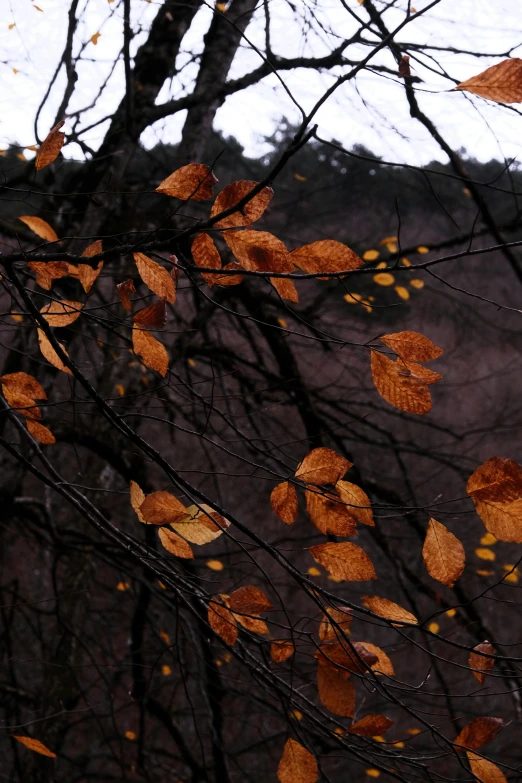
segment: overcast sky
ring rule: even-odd
[[[0,92],[0,149],[12,143],[35,144],[33,122],[36,111],[64,48],[69,0],[3,0],[0,27],[2,88]],[[409,117],[401,83],[387,76],[363,72],[355,81],[342,87],[321,110],[317,118],[321,134],[349,146],[361,142],[387,159],[420,163],[445,158],[423,128]],[[478,60],[470,55],[432,51],[435,72],[438,63],[453,77],[462,80],[503,59],[499,55],[516,46],[511,56],[522,56],[522,18],[520,0],[442,0],[439,6],[407,27],[398,40],[465,49],[491,55]],[[522,157],[522,107],[504,108],[450,90],[451,84],[437,73],[412,61],[414,72],[424,80],[418,87],[420,103],[455,148],[465,147],[469,154],[480,159]],[[271,0],[273,49],[282,56],[326,54],[343,37],[354,31],[354,23],[338,0],[296,0],[301,19],[296,20],[286,0]],[[122,0],[82,0],[84,10],[75,52],[83,44],[83,59],[78,68],[79,77],[71,111],[90,104],[108,74],[115,54],[122,45]],[[298,119],[297,109],[273,76],[260,84],[229,98],[217,114],[216,126],[226,134],[235,136],[252,156],[266,149],[264,137],[270,135],[283,115],[292,120]],[[189,32],[177,63],[180,75],[163,89],[158,102],[189,92],[195,70],[188,64],[192,51],[201,51],[202,39],[211,19],[213,2],[199,12]],[[303,70],[282,75],[296,100],[308,111],[334,77]],[[123,70],[121,63],[115,69],[104,98],[85,117],[85,126],[111,114],[122,96]],[[184,114],[159,122],[144,134],[142,142],[150,147],[159,140],[177,142]],[[157,11],[157,3],[132,0],[133,20],[144,28],[133,42],[134,49],[143,42],[148,24]],[[64,80],[62,72],[40,117],[39,132],[44,137],[52,122],[63,91]],[[230,77],[235,77],[258,66],[261,58],[245,45],[237,56]],[[254,44],[263,45],[263,15],[258,14],[246,32]],[[86,133],[85,140],[95,149],[107,128],[107,122]],[[392,27],[402,19],[407,0],[399,0],[397,9],[387,14],[387,24]],[[307,7],[317,3],[320,25],[306,30]],[[396,67],[389,52],[382,52],[374,62]],[[368,18],[357,0],[347,0],[362,20]],[[354,46],[346,52],[349,58],[359,58],[368,51]],[[67,156],[81,157],[79,146],[71,144],[63,150]],[[419,11],[428,0],[413,0]],[[101,33],[95,46],[89,39],[96,33]]]

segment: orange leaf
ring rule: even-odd
[[[318,667],[318,689],[320,700],[327,709],[333,713],[340,716],[353,718],[355,707],[355,703],[356,697],[354,685],[342,672],[328,665],[320,663]]]
[[[475,778],[482,783],[507,783],[506,777],[494,763],[479,756],[471,752],[467,752],[468,759],[470,764],[471,771]]]
[[[40,311],[50,326],[57,327],[64,327],[69,325],[75,321],[80,315],[84,304],[80,302],[65,300],[51,302],[44,306]]]
[[[296,491],[293,485],[288,482],[282,482],[273,489],[270,496],[270,500],[272,507],[275,512],[284,523],[288,525],[293,523],[296,519],[298,511],[298,500]]]
[[[141,513],[148,524],[166,525],[180,520],[187,516],[188,512],[184,505],[178,499],[168,492],[164,491],[156,491],[146,496],[140,507]]]
[[[174,172],[161,182],[156,191],[163,194],[183,200],[191,199],[197,201],[202,201],[213,197],[213,187],[218,181],[210,168],[203,164],[197,164],[193,163],[184,166]]]
[[[216,227],[225,228],[244,226],[257,221],[265,211],[273,196],[273,189],[266,187],[248,201],[240,210],[232,213],[216,223]],[[211,218],[232,207],[249,194],[258,183],[254,181],[242,180],[227,185],[218,195],[211,209]]]
[[[26,224],[36,235],[50,242],[58,241],[58,236],[52,227],[44,220],[35,216],[22,216],[17,219]]]
[[[50,164],[57,158],[64,143],[65,134],[60,130],[64,124],[64,120],[61,120],[49,133],[38,150],[35,160],[35,166],[36,170],[40,170]]]
[[[272,603],[260,589],[252,585],[248,585],[237,589],[228,596],[228,605],[232,611],[247,614],[256,615],[273,608]]]
[[[208,611],[208,621],[210,626],[229,646],[233,646],[237,640],[238,634],[237,622],[233,614],[225,604],[226,598],[220,594],[219,599],[214,598],[210,601]]]
[[[478,717],[466,725],[460,732],[453,742],[454,745],[460,745],[473,750],[481,747],[494,739],[497,734],[504,725],[504,721],[500,718],[490,717]],[[462,750],[462,748],[457,748],[457,750]]]
[[[199,267],[205,267],[218,269],[222,268],[222,262],[221,257],[213,240],[208,234],[202,233],[197,236],[193,242],[191,249],[194,262]],[[210,287],[216,282],[219,276],[211,273],[201,273],[204,279]]]
[[[169,359],[165,346],[160,342],[147,330],[134,326],[132,332],[133,351],[142,358],[146,366],[156,371],[164,378],[168,370]]]
[[[20,413],[26,418],[35,420],[43,418],[40,410],[32,398],[21,392],[15,389],[11,389],[2,385],[2,392],[7,402],[12,409]]]
[[[140,277],[148,288],[160,297],[165,299],[171,303],[175,303],[176,299],[176,290],[174,281],[166,269],[149,257],[141,253],[134,253],[133,255]]]
[[[318,768],[317,763],[313,755],[299,743],[290,738],[286,742],[283,754],[279,764],[277,774],[279,783],[316,783],[318,776]]]
[[[404,623],[418,624],[417,618],[412,614],[399,605],[385,598],[374,596],[364,596],[364,600],[365,604],[374,614],[401,624]]]
[[[279,278],[271,277],[270,282],[276,290],[281,298],[281,299],[297,303],[299,300],[298,292],[292,279],[286,278]]]
[[[232,286],[240,284],[243,280],[243,274],[227,275],[223,275],[215,274],[215,284],[222,286]],[[234,262],[231,262],[223,266],[223,270],[231,270],[240,269],[239,265]]]
[[[476,511],[482,520],[487,530],[491,533],[499,540],[518,543],[522,543],[522,499],[519,498],[511,503],[498,503],[475,500],[474,501]]]
[[[51,445],[55,443],[56,439],[50,430],[39,422],[29,419],[26,422],[27,428],[30,434],[38,441],[46,445]]]
[[[516,58],[510,58],[488,68],[479,74],[457,85],[455,89],[467,91],[492,101],[506,103],[515,103],[522,102],[522,59]]]
[[[236,258],[244,269],[255,271],[270,272],[291,272],[294,268],[288,251],[283,242],[269,232],[246,229],[240,232],[226,233],[224,238]]]
[[[33,399],[47,399],[47,396],[41,384],[32,376],[24,372],[14,372],[16,373],[7,374],[0,377],[0,382],[7,388],[12,391],[24,394]]]
[[[430,339],[419,333],[412,331],[404,331],[385,335],[380,338],[382,342],[393,350],[405,361],[422,362],[426,362],[438,358],[444,351],[434,344]]]
[[[144,524],[148,524],[142,514],[140,508],[145,499],[145,494],[139,485],[135,481],[131,480],[130,483],[130,501],[133,508],[140,522]]]
[[[316,651],[314,657],[319,661],[320,665],[330,666],[337,670],[346,678],[353,673],[361,674],[374,665],[377,661],[377,656],[366,648],[366,646],[358,642],[351,642],[345,639],[337,639],[337,640],[325,643]]]
[[[40,350],[42,354],[53,366],[67,374],[72,375],[72,371],[64,364],[58,355],[45,334],[41,329],[38,329],[38,337]],[[62,351],[68,356],[67,352],[62,344],[60,344]]]
[[[496,457],[492,457],[475,470],[468,480],[466,490],[468,495],[472,496],[474,500],[485,501],[506,504],[516,500],[522,495],[522,466],[513,460]]]
[[[137,293],[133,282],[130,278],[120,283],[116,286],[119,297],[124,308],[129,312],[132,308],[130,297],[130,293],[131,294]]]
[[[271,643],[270,650],[271,659],[278,663],[286,661],[295,651],[293,643],[288,640],[275,640]]]
[[[330,449],[324,447],[320,447],[311,451],[303,460],[299,465],[294,476],[309,484],[336,484],[353,464],[348,460]]]
[[[475,646],[469,656],[468,663],[469,667],[474,670],[472,672],[476,680],[482,685],[488,672],[493,668],[495,662],[493,658],[482,655],[479,653],[484,653],[488,655],[494,655],[494,648],[487,640]]]
[[[353,619],[353,613],[351,609],[347,607],[339,608],[327,607],[319,627],[319,637],[322,642],[334,640],[341,638],[342,633],[348,633]]]
[[[89,293],[93,285],[103,268],[104,264],[103,260],[100,260],[95,268],[87,264],[78,264],[78,275],[81,284],[85,292]],[[102,252],[102,244],[101,240],[96,240],[87,247],[81,255],[85,257],[91,257]]]
[[[36,282],[38,285],[46,290],[51,290],[52,282],[53,280],[70,275],[69,266],[66,262],[28,262],[28,266],[36,273]]]
[[[347,509],[353,517],[362,523],[369,526],[375,526],[370,501],[365,492],[359,486],[346,481],[340,480],[336,483],[335,488],[341,500],[347,507]]]
[[[354,251],[344,244],[335,240],[321,240],[295,249],[290,255],[292,262],[298,267],[307,273],[334,273],[353,270],[362,266],[364,262]]]
[[[334,541],[310,547],[309,550],[315,560],[321,564],[330,574],[341,579],[351,581],[364,581],[377,578],[372,562],[366,553],[359,547],[349,542],[334,543]]]
[[[163,329],[166,322],[166,309],[165,300],[161,299],[146,307],[141,309],[134,314],[133,319],[134,323],[144,326],[149,326],[156,329]]]
[[[199,545],[203,545],[212,541],[219,537],[230,525],[229,521],[213,509],[208,504],[201,504],[200,506],[192,505],[187,508],[185,517],[178,521],[171,523],[176,532],[189,542]]]
[[[13,735],[13,738],[25,746],[29,749],[39,754],[52,758],[56,758],[57,756],[54,752],[50,751],[43,743],[36,739],[29,737],[25,736]]]
[[[306,490],[305,494],[307,511],[314,526],[321,532],[325,534],[329,533],[340,536],[351,536],[356,535],[356,521],[349,508],[343,504],[337,496],[330,493],[321,493],[317,491]]]
[[[380,648],[373,644],[366,642],[359,642],[367,651],[376,656],[377,661],[371,665],[372,670],[377,674],[381,674],[389,676],[394,676],[395,672],[391,661],[388,655]]]
[[[165,549],[170,553],[178,557],[188,559],[193,559],[194,555],[191,548],[187,542],[182,538],[172,531],[165,528],[160,528],[158,532],[160,541]]]
[[[359,736],[372,736],[384,734],[394,723],[394,721],[384,715],[376,714],[370,714],[357,721],[346,731],[351,734],[355,734]]]
[[[434,519],[429,519],[427,533],[423,547],[422,554],[424,563],[428,572],[433,578],[449,587],[453,586],[455,582],[461,575],[465,566],[465,553],[463,545],[455,535],[448,530],[445,526]]]
[[[374,383],[379,394],[388,402],[395,407],[406,412],[422,415],[429,412],[432,406],[430,393],[425,382],[403,366],[398,360],[394,362],[382,353],[371,351],[371,366]]]

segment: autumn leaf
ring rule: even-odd
[[[201,504],[200,506],[192,505],[186,509],[186,514],[182,519],[172,522],[171,525],[176,532],[189,542],[199,545],[203,545],[215,540],[229,527],[230,523],[220,514],[206,504]]]
[[[298,511],[298,500],[296,491],[293,485],[289,482],[282,482],[273,489],[270,496],[270,500],[272,507],[275,512],[284,523],[288,525],[292,524],[296,519]]]
[[[132,307],[130,298],[130,294],[135,294],[136,290],[132,279],[127,279],[121,283],[117,284],[116,288],[121,302],[125,310],[131,311]]]
[[[506,504],[516,500],[522,496],[522,466],[513,460],[496,457],[492,457],[475,470],[468,480],[466,489],[467,493],[475,500]]]
[[[364,600],[366,607],[375,614],[386,619],[394,621],[394,623],[403,623],[418,624],[417,618],[412,614],[399,605],[385,598],[374,596],[364,596]]]
[[[233,614],[226,605],[226,597],[222,595],[210,601],[208,609],[208,622],[213,631],[221,637],[226,644],[233,646],[237,640],[238,634],[237,621]]]
[[[88,264],[78,264],[78,277],[83,288],[86,293],[89,293],[94,283],[102,271],[104,264],[103,259],[97,263],[96,269]],[[97,240],[86,248],[82,254],[85,257],[91,257],[102,252],[102,244],[101,240]]]
[[[465,566],[465,553],[462,542],[442,524],[434,519],[430,519],[422,552],[423,560],[428,572],[433,578],[449,587],[453,587],[454,583],[461,575]]]
[[[286,742],[281,760],[280,760],[277,773],[279,783],[316,783],[318,776],[318,768],[317,763],[313,755],[299,743],[293,739],[289,738]]]
[[[335,240],[321,240],[298,248],[291,252],[290,257],[294,264],[308,274],[335,273],[353,270],[363,266],[364,262],[354,251],[344,244]]]
[[[39,422],[31,419],[27,419],[26,424],[29,433],[38,441],[45,445],[51,445],[56,442],[56,438],[48,428]]]
[[[326,607],[324,615],[319,627],[319,639],[323,642],[339,639],[342,633],[348,633],[353,619],[353,611],[348,607],[339,608],[331,607]]]
[[[471,771],[475,778],[482,783],[507,783],[506,777],[494,763],[479,756],[471,752],[467,752],[468,759],[470,764]]]
[[[285,661],[294,654],[295,650],[293,643],[288,640],[273,640],[270,646],[270,653],[272,660],[277,663],[280,663]]]
[[[243,280],[243,275],[238,273],[238,274],[223,275],[217,274],[215,276],[215,284],[222,286],[232,286],[240,284]],[[238,264],[234,262],[231,262],[223,266],[223,270],[239,270],[240,268]]]
[[[403,411],[420,415],[428,413],[432,408],[431,396],[426,384],[422,379],[415,375],[398,360],[394,362],[384,354],[371,350],[371,366],[374,383],[379,394],[393,406]]]
[[[281,299],[297,303],[299,300],[298,292],[292,279],[286,278],[279,278],[271,277],[269,280],[271,284],[276,290],[281,298]]]
[[[133,318],[133,322],[142,326],[147,326],[156,329],[163,329],[166,322],[166,307],[164,299],[160,299],[147,307],[141,309],[134,314]]]
[[[494,535],[496,539],[509,542],[522,543],[522,499],[519,498],[511,503],[498,503],[474,500],[475,509],[489,532]]]
[[[61,120],[49,133],[41,145],[37,153],[35,160],[35,166],[36,170],[40,170],[50,164],[57,158],[64,143],[65,135],[60,129],[63,127],[65,121]]]
[[[195,263],[198,267],[202,267],[222,269],[222,261],[218,250],[212,238],[207,233],[201,233],[195,239],[192,244],[191,250],[193,259]],[[217,274],[202,272],[202,276],[210,288],[220,278]]]
[[[338,496],[328,493],[322,493],[316,490],[306,490],[305,494],[307,511],[314,526],[321,532],[325,534],[331,534],[341,536],[351,536],[356,535],[356,521],[349,508],[341,502]]]
[[[26,395],[32,399],[47,399],[46,392],[38,381],[32,376],[24,372],[16,372],[14,373],[6,374],[0,377],[0,381],[4,387],[11,391]]]
[[[217,222],[216,226],[222,228],[240,227],[250,224],[258,220],[265,211],[273,196],[273,188],[265,187],[248,201],[239,211],[234,212]],[[258,183],[254,181],[240,180],[226,186],[218,195],[212,207],[210,216],[213,217],[232,207],[249,194]]]
[[[75,321],[80,315],[83,307],[83,303],[67,300],[62,300],[58,301],[53,301],[44,306],[40,312],[51,327],[64,327],[69,325]]]
[[[335,488],[341,500],[346,506],[351,515],[358,521],[365,525],[375,527],[370,501],[365,492],[359,486],[346,481],[340,480],[336,483]]]
[[[492,717],[478,717],[467,724],[460,732],[453,742],[455,746],[459,745],[469,749],[475,750],[494,739],[497,734],[504,725],[503,719]],[[464,749],[457,747],[457,751]]]
[[[178,557],[186,559],[193,559],[194,555],[190,546],[185,540],[172,531],[165,528],[160,528],[158,531],[160,541],[164,548],[170,553]]]
[[[57,758],[57,755],[46,747],[43,743],[36,739],[30,737],[17,735],[12,735],[14,740],[15,739],[29,749],[39,754],[52,758]]]
[[[217,179],[209,167],[203,164],[197,164],[193,163],[184,166],[174,172],[161,182],[156,191],[163,194],[183,200],[191,199],[197,201],[201,201],[212,198],[213,194],[213,187],[217,183]]]
[[[296,470],[295,477],[308,484],[336,484],[338,480],[342,478],[348,469],[352,467],[352,463],[348,460],[330,449],[323,447],[319,447],[311,451],[302,461]]]
[[[165,346],[155,338],[150,332],[145,329],[134,326],[132,332],[132,340],[134,353],[142,358],[146,366],[156,371],[164,378],[168,370],[169,359]]]
[[[457,85],[455,89],[469,92],[492,101],[504,103],[515,103],[522,102],[522,59],[516,58],[510,58],[488,68],[479,74]]]
[[[166,300],[171,303],[175,303],[176,299],[176,290],[174,281],[166,269],[152,259],[142,253],[134,253],[133,256],[140,276],[145,285],[159,297]]]
[[[40,237],[50,242],[58,241],[58,236],[52,227],[44,220],[35,216],[22,216],[17,218],[25,224],[36,234]]]
[[[64,364],[54,349],[45,333],[40,329],[38,327],[38,338],[40,350],[43,356],[56,368],[64,372],[64,373],[72,375],[72,371]],[[62,344],[59,343],[62,351],[68,356],[67,352]]]
[[[314,656],[319,662],[322,665],[330,666],[342,673],[344,677],[349,677],[353,673],[359,674],[363,673],[373,666],[377,661],[377,656],[366,648],[366,646],[358,642],[353,642],[340,638],[322,644],[316,652]]]
[[[291,272],[295,268],[290,260],[290,255],[283,242],[268,232],[245,229],[239,232],[226,232],[224,239],[243,268],[251,271],[274,272]]]
[[[315,560],[321,564],[332,575],[347,581],[364,581],[377,578],[372,562],[366,553],[359,547],[349,542],[334,543],[334,541],[310,547],[309,550]]]
[[[228,605],[232,611],[255,615],[273,608],[271,601],[267,597],[262,590],[252,585],[248,585],[239,588],[228,595]]]
[[[359,644],[365,648],[369,653],[374,655],[377,659],[374,663],[370,664],[371,668],[375,673],[390,676],[394,676],[395,674],[392,662],[387,654],[379,647],[369,642],[360,642]]]
[[[435,359],[442,355],[443,350],[434,344],[430,339],[419,333],[412,331],[404,331],[392,334],[387,334],[380,337],[381,341],[401,357],[404,361],[423,362],[427,362]]]
[[[46,290],[51,290],[53,280],[65,277],[69,275],[69,265],[65,262],[28,262],[28,266],[36,273],[36,283],[42,288]]]
[[[146,496],[140,507],[141,514],[148,524],[164,525],[181,520],[188,515],[188,510],[179,500],[170,493],[166,491],[156,491]]]
[[[394,723],[394,721],[384,715],[376,714],[371,714],[366,716],[354,723],[347,729],[348,733],[360,736],[372,736],[384,734]]]
[[[131,505],[135,512],[139,520],[143,524],[148,524],[142,514],[140,508],[145,499],[145,494],[139,485],[135,481],[131,480],[130,483],[130,499]]]
[[[473,670],[472,673],[476,680],[482,685],[488,672],[493,668],[495,662],[493,658],[482,655],[479,653],[483,653],[489,656],[494,654],[494,648],[487,640],[474,647],[468,658],[468,665]]]
[[[318,673],[317,675],[319,696],[322,703],[328,710],[337,715],[345,717],[353,718],[355,710],[356,695],[354,686],[351,679],[347,678],[346,674],[337,669],[326,664],[320,663],[318,667]]]

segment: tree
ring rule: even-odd
[[[19,161],[13,148],[4,160],[2,432],[2,691],[6,781],[236,781],[255,778],[294,783],[386,776],[401,780],[470,779],[499,783],[521,769],[510,721],[520,721],[520,660],[517,618],[518,549],[522,536],[522,466],[503,452],[519,422],[518,404],[494,363],[509,335],[518,352],[519,212],[520,175],[511,164],[464,162],[423,109],[419,71],[428,77],[436,48],[407,41],[409,29],[439,6],[438,0],[421,9],[367,0],[357,8],[338,2],[351,24],[346,39],[325,25],[321,7],[240,0],[214,5],[208,30],[196,46],[190,33],[204,2],[163,0],[143,24],[126,0],[109,11],[121,20],[123,44],[108,71],[123,67],[125,92],[105,118],[106,130],[96,149],[85,140],[111,79],[102,74],[93,109],[74,109],[84,53],[82,24],[92,5],[70,0],[66,46],[45,103],[63,70],[66,80],[53,125],[42,137],[34,161]],[[321,135],[315,123],[322,106],[364,71],[400,83],[409,112],[447,157],[447,163],[396,166],[360,146],[350,149]],[[228,97],[292,71],[328,74],[329,85],[309,109],[299,105],[300,122],[286,124],[263,160],[248,160],[237,144],[214,133],[215,114]],[[463,100],[489,101],[500,112],[522,99],[522,62],[504,51],[500,62],[463,83],[444,74]],[[286,57],[272,51],[273,20],[289,10],[297,29],[303,24],[329,41],[327,54]],[[491,355],[453,351],[467,327],[465,302],[477,321],[497,305],[501,319],[483,324],[496,339]],[[179,144],[144,147],[144,133],[160,120],[187,111]],[[196,70],[190,92],[159,102],[160,94],[187,56]],[[230,75],[240,49],[255,53],[261,63],[239,77]],[[474,557],[493,562],[497,541],[512,562],[500,570],[473,567]],[[482,295],[466,285],[468,270],[493,290]],[[63,159],[64,143],[80,145],[83,159]],[[373,246],[384,216],[393,232]]]

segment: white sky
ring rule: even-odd
[[[33,125],[35,113],[63,51],[69,0],[1,0],[0,54],[0,148],[15,142],[25,146],[35,143]],[[410,118],[400,80],[364,72],[354,81],[342,87],[318,113],[319,133],[350,146],[358,141],[389,160],[425,163],[435,158],[446,159],[426,131]],[[522,55],[522,18],[520,0],[442,0],[438,7],[412,23],[399,35],[398,40],[465,49],[498,56],[477,58],[449,52],[432,52],[443,69],[460,81],[501,60],[499,55],[516,46],[511,56]],[[451,144],[480,159],[522,157],[522,107],[503,108],[462,93],[448,92],[452,85],[445,78],[412,60],[413,71],[423,79],[418,95],[422,108],[428,113]],[[115,55],[122,45],[122,0],[81,0],[82,13],[75,53],[83,45],[82,61],[78,66],[79,78],[70,112],[90,104],[108,73]],[[229,98],[217,114],[216,127],[241,141],[249,155],[258,155],[266,149],[264,137],[272,133],[282,115],[296,121],[299,113],[273,75],[258,85]],[[319,18],[327,33],[317,28],[306,33],[302,17],[297,23],[286,0],[270,0],[273,48],[279,56],[323,55],[343,37],[350,35],[356,26],[338,0],[294,0],[304,18],[308,7],[317,5]],[[185,94],[193,84],[194,67],[187,64],[191,51],[201,51],[203,37],[211,18],[213,2],[197,14],[177,61],[179,75],[162,90],[158,102]],[[302,70],[281,74],[297,101],[308,111],[332,80],[333,76]],[[123,65],[119,62],[102,99],[85,116],[84,127],[112,113],[123,93]],[[159,140],[177,142],[185,115],[181,114],[156,124],[143,135],[142,142],[150,147]],[[133,40],[134,51],[145,38],[147,26],[157,11],[157,3],[132,0],[132,16],[144,31]],[[39,134],[45,136],[52,123],[63,92],[63,70],[40,117]],[[260,57],[244,45],[235,60],[230,76],[234,78],[260,65]],[[264,46],[263,15],[259,13],[246,31],[251,42]],[[401,22],[407,0],[397,0],[397,7],[385,15],[389,28]],[[107,122],[86,133],[85,141],[96,149],[107,127]],[[354,45],[345,52],[351,59],[360,59],[368,50]],[[381,52],[373,62],[396,67],[389,52]],[[356,0],[346,0],[363,21],[368,17]],[[75,144],[63,149],[67,156],[81,157],[81,149]],[[418,11],[428,4],[427,0],[412,0]],[[90,43],[91,35],[101,33],[97,45]]]

